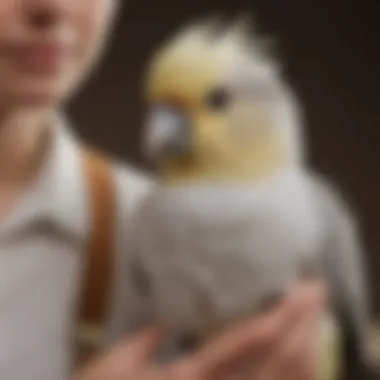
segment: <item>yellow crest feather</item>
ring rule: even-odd
[[[214,18],[201,22],[193,23],[182,30],[173,38],[168,41],[156,54],[150,67],[148,78],[148,97],[159,98],[164,95],[195,98],[201,95],[203,91],[219,80],[225,71],[233,65],[244,64],[250,66],[258,66],[268,68],[274,68],[274,63],[266,52],[265,45],[251,35],[251,23],[245,19],[241,19],[229,25],[225,25],[221,20]]]

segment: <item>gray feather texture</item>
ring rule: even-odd
[[[368,344],[369,340],[367,336],[370,327],[367,284],[366,279],[366,265],[364,251],[359,236],[359,229],[351,211],[338,192],[321,178],[314,178],[313,187],[320,206],[320,217],[323,221],[324,231],[324,245],[320,257],[322,270],[329,283],[332,303],[339,310],[351,319],[351,323],[356,332],[358,348],[365,356],[370,357]]]
[[[230,322],[238,320],[259,311],[266,296],[282,293],[298,279],[300,268],[306,263],[317,263],[324,248],[324,228],[317,199],[308,176],[294,168],[281,173],[271,180],[258,185],[222,186],[215,185],[165,188],[157,186],[144,200],[139,209],[133,234],[137,258],[150,282],[150,296],[143,302],[148,302],[156,320],[174,331],[189,331],[200,336],[206,336]]]
[[[158,186],[141,202],[134,225],[133,236],[135,256],[130,256],[131,271],[128,303],[130,330],[151,322],[160,323],[172,333],[191,333],[203,340],[227,325],[238,321],[260,311],[261,305],[267,296],[282,293],[297,280],[303,265],[316,265],[329,283],[332,297],[332,305],[340,305],[341,310],[353,317],[353,322],[363,354],[366,350],[368,321],[363,266],[359,241],[353,218],[340,198],[329,185],[303,171],[292,169],[280,174],[271,180],[255,186],[211,186],[164,188]],[[141,289],[141,281],[132,281],[136,278],[135,263],[140,266],[139,274],[149,281],[149,293],[146,288],[147,282]],[[175,352],[175,342],[169,342],[169,352]]]

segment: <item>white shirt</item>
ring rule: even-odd
[[[57,128],[53,145],[38,179],[24,198],[20,200],[9,217],[0,223],[0,380],[63,380],[69,377],[72,346],[72,330],[76,313],[76,302],[79,291],[82,256],[91,225],[89,204],[85,192],[83,175],[76,146],[77,142],[65,128]],[[122,295],[118,288],[122,277],[122,261],[127,251],[123,238],[133,207],[139,198],[149,187],[149,181],[130,168],[115,165],[114,172],[117,185],[117,222],[115,259],[120,261],[116,278],[115,296],[110,301],[110,337],[122,332],[123,316],[118,304]]]

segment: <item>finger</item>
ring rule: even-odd
[[[220,373],[227,370],[228,367],[234,367],[250,354],[249,362],[259,352],[265,352],[276,341],[289,330],[289,324],[292,325],[297,318],[299,313],[313,298],[320,295],[322,289],[320,284],[312,284],[307,286],[302,285],[293,291],[283,302],[280,306],[263,316],[257,317],[249,321],[238,327],[231,330],[207,345],[198,354],[198,359],[203,367],[203,371],[214,376],[216,371]]]
[[[277,368],[276,378],[282,374],[282,378],[285,380],[291,380],[295,379],[304,380],[314,380],[317,373],[316,370],[316,347],[315,343],[316,339],[316,331],[319,324],[315,324],[310,327],[304,328],[298,332],[294,338],[293,342],[289,342],[289,355],[280,357],[279,364]]]
[[[315,368],[316,362],[315,363],[316,355],[316,347],[315,343],[316,339],[316,331],[318,328],[318,323],[315,322],[311,325],[302,326],[294,335],[293,340],[290,340],[288,344],[288,349],[289,353],[284,355],[279,354],[277,375],[283,374],[285,379],[294,380],[292,379],[309,380],[314,378],[316,374]]]
[[[152,357],[163,337],[163,331],[156,327],[150,327],[127,337],[118,344],[110,349],[107,355],[102,357],[102,361],[108,363],[106,364],[124,371],[125,368],[129,368],[134,369],[143,366]]]
[[[140,332],[128,338],[120,345],[118,349],[120,350],[119,355],[122,356],[127,355],[131,361],[134,365],[139,366],[150,360],[156,351],[163,338],[164,334],[163,330],[156,327],[151,327]]]
[[[287,333],[280,342],[280,346],[289,347],[291,351],[293,347],[297,351],[298,347],[305,342],[310,341],[311,337],[315,337],[316,332],[322,320],[321,318],[322,314],[325,297],[325,292],[315,292],[309,293],[309,297],[304,302],[300,304],[298,310],[299,312],[293,320],[293,324]]]
[[[300,380],[313,380],[316,373],[315,369],[316,337],[319,325],[321,321],[320,314],[320,306],[318,303],[311,301],[309,308],[305,308],[299,319],[293,329],[286,335],[281,343],[275,350],[258,369],[256,376],[261,379],[268,380],[280,378],[286,380],[292,380],[296,378]]]
[[[268,361],[272,367],[273,358],[278,350],[278,346],[288,344],[292,337],[297,336],[297,331],[304,329],[304,333],[298,333],[302,338],[307,333],[314,332],[317,321],[319,318],[319,313],[324,296],[324,288],[318,285],[315,287],[305,287],[301,293],[296,292],[299,302],[294,313],[290,317],[284,329],[280,330],[276,337],[263,346],[261,350],[255,350],[247,355],[239,362],[234,363],[236,368],[230,368],[234,373],[236,372],[239,379],[249,379],[256,378],[259,371],[267,373],[271,371],[261,369],[267,366]],[[302,354],[304,354],[303,349],[298,347],[301,343],[297,344],[297,339],[293,344],[295,348],[290,348],[290,356],[294,350],[295,352],[294,358],[298,358]],[[306,342],[313,341],[306,338]]]
[[[299,356],[302,357],[303,355],[303,360],[300,360],[298,366],[298,374],[297,378],[303,379],[307,380],[316,379],[318,375],[319,339],[319,335],[324,322],[323,317],[324,319],[323,311],[322,307],[317,307],[314,315],[311,315],[310,324],[305,326],[305,332],[303,341],[300,342],[299,351]]]
[[[237,368],[237,377],[241,380],[250,380],[254,379],[267,380],[275,380],[279,379],[286,380],[305,380],[304,374],[311,372],[310,359],[306,364],[305,359],[309,359],[313,352],[311,347],[313,338],[310,332],[310,326],[307,327],[298,325],[293,327],[292,332],[289,333],[289,340],[285,334],[281,340],[286,342],[278,348],[274,346],[270,347],[264,354],[256,356],[255,360],[248,361],[244,366],[243,370]],[[311,328],[314,330],[314,326]],[[295,376],[297,374],[300,376]]]

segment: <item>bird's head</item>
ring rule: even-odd
[[[300,146],[298,139],[298,115],[292,95],[280,78],[277,64],[264,53],[263,46],[248,33],[245,23],[239,22],[224,27],[209,21],[187,27],[162,47],[151,62],[146,79],[145,94],[149,112],[144,137],[145,152],[157,165],[162,178],[173,183],[205,181],[249,181],[263,179],[296,162],[299,156]]]

